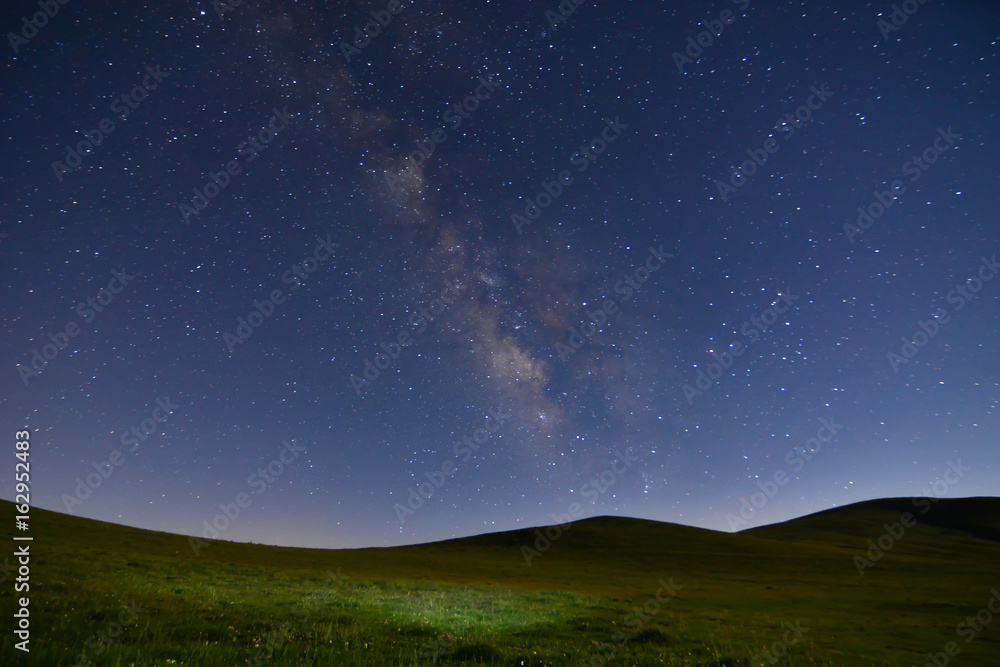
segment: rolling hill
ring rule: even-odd
[[[5,632],[3,651],[25,665],[390,665],[395,664],[592,665],[925,665],[931,652],[960,665],[1000,665],[1000,623],[982,622],[1000,602],[1000,498],[970,498],[953,500],[889,499],[860,503],[733,534],[638,519],[601,516],[562,526],[495,533],[414,546],[347,550],[297,549],[214,541],[191,543],[189,538],[32,509],[30,654],[15,650],[16,636]],[[13,618],[13,571],[0,589],[6,618]],[[13,505],[2,501],[4,534],[12,545]]]

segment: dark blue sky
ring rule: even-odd
[[[891,3],[767,3],[721,0],[682,10],[664,2],[583,2],[563,17],[556,2],[244,3],[220,15],[213,4],[141,3],[111,9],[69,2],[49,19],[28,1],[5,4],[0,241],[3,289],[0,424],[33,431],[33,503],[48,509],[184,534],[206,534],[206,520],[225,539],[322,547],[393,545],[548,523],[579,501],[584,515],[619,514],[721,529],[750,527],[877,496],[1000,495],[1000,327],[998,138],[1000,18],[989,3]],[[0,470],[3,498],[13,498],[12,464]]]

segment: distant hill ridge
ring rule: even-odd
[[[865,501],[826,510],[781,523],[746,530],[740,533],[766,537],[781,533],[787,536],[787,532],[823,531],[848,535],[859,535],[870,529],[872,522],[880,526],[883,521],[893,521],[903,514],[909,513],[918,523],[948,531],[961,532],[980,539],[1000,541],[1000,498],[990,497],[975,497],[948,499],[918,497],[914,498],[890,498]]]
[[[582,519],[548,531],[548,539],[557,534],[557,540],[566,539],[568,543],[591,542],[589,548],[596,551],[618,549],[623,542],[630,543],[634,549],[660,549],[668,542],[681,551],[694,551],[708,546],[723,549],[744,537],[763,539],[818,539],[822,534],[850,537],[871,536],[873,530],[881,532],[883,523],[896,521],[907,512],[921,525],[963,534],[983,540],[1000,541],[1000,497],[970,497],[950,499],[922,498],[892,498],[869,500],[830,509],[779,523],[748,528],[736,534],[646,519],[605,515]],[[187,541],[187,536],[137,528],[33,508],[36,526],[47,525],[57,534],[117,530],[140,539],[147,534]],[[405,547],[382,547],[387,548],[417,548],[431,545],[491,548],[509,548],[534,543],[547,526],[541,526],[451,539]],[[0,499],[0,506],[6,515],[13,515],[13,502]]]

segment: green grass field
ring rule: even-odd
[[[953,641],[960,651],[947,664],[966,666],[1000,665],[1000,616],[975,630],[960,623],[984,609],[1000,584],[1000,499],[941,500],[924,516],[906,499],[862,503],[771,526],[730,534],[640,520],[602,517],[574,522],[527,566],[520,547],[536,543],[535,530],[508,532],[411,547],[333,551],[283,548],[208,541],[196,557],[186,537],[141,530],[32,509],[30,654],[15,649],[13,571],[0,586],[5,621],[2,664],[139,666],[342,665],[482,664],[487,665],[849,665],[922,666]],[[907,510],[920,520],[899,538],[860,575],[855,561]],[[2,501],[5,542],[12,546],[13,505]]]

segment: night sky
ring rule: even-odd
[[[46,17],[33,1],[3,3],[0,256],[2,285],[0,423],[12,454],[16,428],[32,430],[32,503],[45,509],[171,532],[223,539],[330,548],[414,543],[559,522],[579,502],[578,517],[617,514],[724,530],[749,528],[879,496],[1000,496],[1000,176],[1000,14],[989,2],[747,2],[580,2],[353,2],[131,3],[112,8],[71,0]],[[13,457],[0,469],[1,497],[13,499]]]

